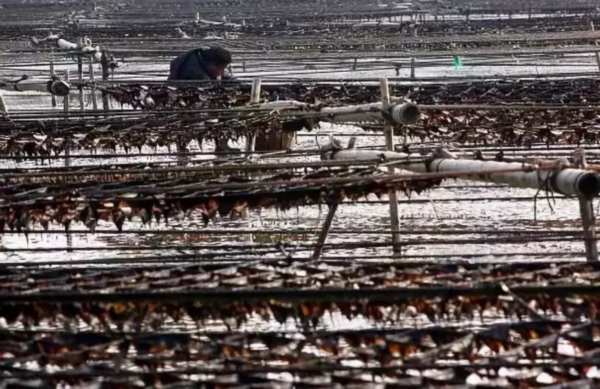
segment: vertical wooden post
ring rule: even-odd
[[[415,59],[413,56],[411,59],[411,71],[410,75],[411,79],[415,80]]]
[[[102,79],[103,81],[107,81],[109,77],[109,72],[108,59],[105,51],[102,51],[101,61],[102,71]],[[110,108],[108,96],[106,92],[102,91],[102,97],[103,109],[105,113],[105,117],[107,114]]]
[[[261,81],[260,77],[253,80],[251,92],[250,103],[257,103],[260,101],[261,85]],[[249,135],[246,146],[246,152],[248,157],[255,151],[256,139],[256,135]]]
[[[2,93],[0,90],[0,121],[1,121],[3,117],[8,117],[8,109]],[[0,241],[1,243],[3,239],[0,234]]]
[[[595,56],[597,61],[597,65],[600,72],[600,53],[597,51],[595,51]],[[590,22],[592,32],[595,32],[595,27],[593,21]],[[598,40],[594,39],[595,46],[598,47]]]
[[[397,191],[390,191],[388,194],[389,199],[393,249],[394,253],[401,253],[399,230],[400,232],[400,226],[398,212]],[[381,101],[384,109],[390,105],[390,100],[389,87],[387,78],[380,78]],[[386,143],[386,147],[388,151],[394,151],[393,125],[386,123],[384,126],[384,130]],[[389,167],[389,174],[395,174],[395,170],[393,167]]]
[[[8,116],[8,108],[4,99],[4,98],[1,91],[0,94],[0,118],[4,116]]]
[[[592,199],[581,196],[578,199],[579,203],[585,242],[586,256],[587,260],[591,262],[594,261],[598,261],[598,254],[597,239],[595,227],[595,218]],[[587,169],[587,163],[584,149],[577,149],[574,154],[574,159],[575,165],[582,169]]]
[[[329,232],[336,212],[338,207],[338,202],[332,202],[334,203],[328,204],[329,210],[318,239],[317,244],[314,249],[312,257],[313,260],[319,260],[323,251],[323,245],[324,245]]]
[[[53,59],[53,55],[52,53],[52,58],[50,62],[50,70],[51,78],[55,76],[55,71]],[[51,97],[51,104],[53,108],[55,108],[57,107],[57,103],[56,96],[52,94]]]
[[[584,198],[579,198],[579,202],[585,241],[586,257],[588,261],[598,261],[598,255],[597,240],[595,226],[595,218],[592,200]]]
[[[253,80],[250,99],[250,103],[258,103],[260,100],[261,84],[262,82],[260,78],[256,78]],[[255,150],[256,142],[256,134],[248,135],[246,147],[246,155],[248,159]],[[248,219],[248,227],[252,230],[252,223],[249,210],[246,208],[242,214],[242,217]],[[253,244],[253,235],[251,232],[248,236],[248,242]],[[253,177],[250,173],[248,177]]]
[[[81,53],[79,53],[78,58],[78,74],[79,88],[78,86],[79,92],[79,100],[80,110],[83,111],[85,110],[84,94],[83,83],[83,59]]]
[[[65,97],[64,95],[63,106],[64,112],[68,117],[70,106],[70,96],[68,93]],[[70,73],[69,75],[69,70],[67,69],[64,74],[65,82],[69,83]]]
[[[65,146],[65,167],[71,167],[70,152],[70,139]],[[70,109],[70,95],[65,95],[64,100],[63,107],[65,115],[68,116]],[[72,237],[71,233],[67,230],[67,251],[72,253]],[[69,82],[69,72],[68,68],[65,72],[64,78],[67,83]],[[70,230],[70,225],[69,228]]]
[[[91,96],[92,100],[93,110],[96,111],[98,110],[98,103],[96,93],[95,80],[93,62],[93,58],[90,58],[89,64],[88,67],[89,76],[89,80],[91,84]]]

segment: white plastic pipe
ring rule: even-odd
[[[325,107],[317,111],[321,120],[330,122],[339,123],[378,122],[385,120],[392,121],[401,124],[411,124],[416,122],[419,116],[419,111],[418,106],[412,103],[405,103],[393,104],[388,109],[383,109],[382,102],[359,105],[339,107]],[[309,110],[311,105],[291,100],[283,100],[260,104],[258,108],[265,109],[279,110],[290,109],[302,109]]]
[[[70,90],[70,86],[67,82],[60,80],[27,79],[16,82],[0,82],[0,89],[10,91],[17,91],[21,92],[32,91],[46,93],[50,93],[59,96],[64,96],[69,94]]]
[[[272,110],[297,109],[301,109],[308,108],[309,104],[296,101],[292,100],[279,100],[277,101],[268,102],[257,105],[259,109]],[[252,107],[252,105],[249,106]]]
[[[78,47],[76,43],[73,43],[66,40],[62,38],[59,38],[57,41],[57,46],[62,49],[74,50]]]
[[[491,161],[481,161],[462,159],[433,159],[430,163],[417,162],[398,166],[398,168],[416,173],[443,172],[453,173],[458,172],[474,172],[473,175],[464,176],[460,178],[468,180],[506,184],[516,187],[548,190],[556,193],[560,193],[569,196],[598,197],[600,190],[600,176],[596,172],[570,168],[558,170],[546,169],[534,170],[531,165],[520,163],[510,163]],[[371,150],[364,150],[346,149],[331,153],[330,158],[336,160],[371,160],[383,157],[390,159],[404,159],[409,161],[413,158],[424,158],[420,155]],[[489,174],[494,171],[501,171],[522,168],[522,172],[508,173],[504,172]],[[533,171],[525,171],[528,166]]]
[[[92,58],[97,61],[101,61],[101,51],[99,46],[92,46],[92,42],[90,38],[86,37],[79,39],[79,44],[68,41],[62,38],[58,38],[58,40],[56,36],[51,36],[44,39],[43,41],[56,39],[56,44],[58,48],[65,50],[79,50],[85,55]]]
[[[388,151],[371,150],[349,149],[345,149],[334,152],[331,156],[331,159],[338,160],[355,160],[359,161],[364,160],[374,160],[382,158],[390,160],[396,160],[400,159],[410,161],[410,159],[417,159],[422,161],[423,157],[416,154],[407,154]]]
[[[596,172],[568,168],[559,170],[537,170],[526,172],[487,174],[475,175],[467,179],[489,182],[508,184],[515,187],[542,189],[547,189],[554,192],[572,196],[597,197],[600,192],[600,177]],[[516,162],[510,163],[491,161],[478,161],[459,159],[434,159],[429,166],[429,170],[424,164],[414,166],[410,165],[412,171],[419,172],[459,172],[516,169],[522,168],[524,164]]]
[[[400,124],[412,124],[416,122],[419,116],[419,111],[417,105],[410,103],[404,103],[391,105],[388,109],[384,110],[381,102],[368,104],[342,107],[325,107],[319,111],[324,115],[332,122],[343,122],[345,123],[390,120]]]

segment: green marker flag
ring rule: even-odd
[[[458,69],[462,68],[462,62],[460,57],[458,56],[454,56],[453,64],[456,69]]]

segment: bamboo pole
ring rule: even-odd
[[[399,236],[400,225],[398,211],[397,191],[390,191],[389,194],[390,215],[391,221],[392,237],[393,251],[398,254],[401,252],[400,243],[400,234]],[[390,107],[390,100],[389,87],[387,78],[381,78],[380,82],[381,96],[381,102],[384,109]],[[384,127],[386,146],[388,151],[394,151],[393,125],[386,123]],[[389,171],[390,174],[395,174],[395,169],[390,166]]]

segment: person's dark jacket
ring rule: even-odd
[[[194,49],[178,56],[171,61],[170,66],[170,74],[167,80],[210,80],[211,78],[206,68],[205,62],[202,56],[202,49]]]

